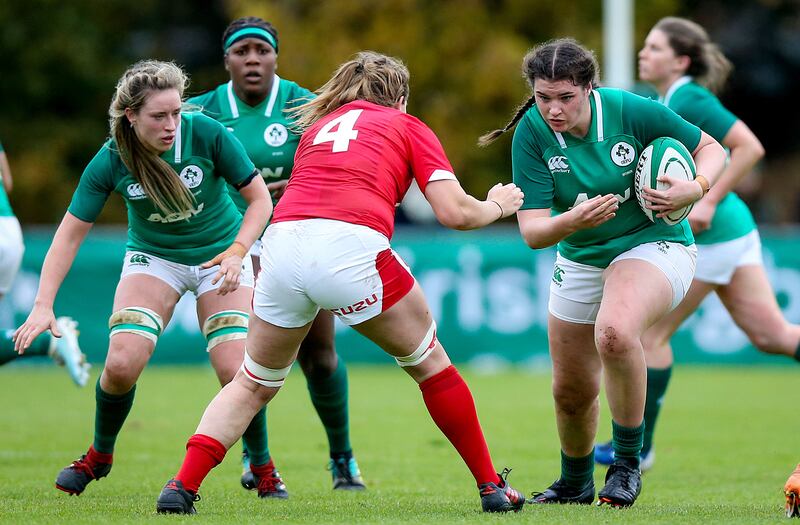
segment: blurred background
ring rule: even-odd
[[[596,51],[604,64],[603,1],[595,0],[534,1],[530,0],[291,0],[275,1],[215,0],[206,2],[142,0],[2,0],[0,4],[0,138],[6,150],[15,181],[11,202],[24,228],[28,247],[23,271],[9,300],[0,305],[0,320],[4,327],[24,319],[35,293],[38,272],[54,226],[62,216],[83,169],[107,136],[107,108],[117,79],[128,65],[142,58],[174,59],[193,77],[189,95],[200,93],[229,79],[222,63],[221,36],[229,21],[243,15],[259,15],[275,24],[280,38],[279,75],[314,90],[323,83],[338,64],[360,49],[372,49],[403,58],[413,74],[409,110],[437,132],[466,190],[481,196],[496,182],[511,180],[510,134],[485,150],[475,146],[478,135],[504,124],[529,92],[520,72],[521,57],[535,44],[554,37],[572,36]],[[628,61],[635,72],[636,53],[653,23],[667,14],[688,17],[702,24],[736,67],[721,100],[757,134],[768,152],[765,159],[737,190],[762,226],[768,269],[788,320],[800,322],[800,236],[793,227],[800,219],[800,134],[795,129],[800,113],[795,91],[800,75],[800,3],[796,0],[652,0],[634,3],[632,49]],[[546,360],[545,307],[553,251],[530,252],[522,243],[512,222],[487,233],[449,237],[428,224],[423,235],[411,227],[400,230],[395,243],[410,260],[450,340],[466,349],[463,357],[486,363]],[[102,225],[89,237],[56,305],[83,323],[85,350],[93,361],[103,360],[107,330],[105,326],[124,249],[125,210],[121,198],[111,198],[97,224]],[[682,330],[688,356],[699,360],[760,359],[713,298]],[[173,320],[173,336],[200,338],[190,304]],[[368,345],[342,330],[341,340],[357,357],[377,354]],[[402,220],[424,216],[410,208]],[[497,350],[503,346],[514,347],[511,357]],[[160,346],[169,355],[169,332]],[[438,235],[437,250],[431,250],[431,235]]]

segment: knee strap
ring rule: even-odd
[[[255,362],[250,356],[245,348],[244,359],[241,369],[247,378],[257,383],[267,387],[278,388],[283,386],[285,379],[292,368],[292,364],[282,369],[273,369],[265,367]]]
[[[225,310],[212,315],[207,318],[203,325],[202,332],[207,341],[207,351],[222,343],[233,340],[246,339],[247,335],[248,323],[249,315],[245,312],[234,310]]]
[[[163,329],[163,324],[161,316],[153,310],[143,307],[126,307],[115,312],[110,316],[109,321],[110,337],[120,333],[131,333],[140,335],[151,341],[155,344]]]
[[[396,357],[395,359],[398,365],[402,367],[408,367],[418,365],[428,358],[437,345],[436,329],[436,325],[435,321],[432,321],[431,326],[417,349],[411,355],[404,357]]]

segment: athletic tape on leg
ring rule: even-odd
[[[415,352],[408,356],[404,357],[396,357],[395,359],[398,365],[402,367],[406,367],[415,366],[421,363],[428,358],[436,346],[437,341],[436,332],[436,323],[433,321],[428,331]]]
[[[233,340],[246,339],[247,335],[248,323],[249,315],[245,312],[234,310],[225,310],[209,316],[203,325],[202,332],[207,341],[207,351],[222,343]]]
[[[156,343],[161,333],[163,326],[162,318],[159,314],[152,310],[144,307],[126,307],[115,312],[110,316],[109,321],[110,337],[120,333],[131,333],[140,335]]]
[[[250,356],[245,348],[244,359],[241,369],[247,378],[257,383],[267,387],[278,388],[283,385],[288,374],[291,369],[292,364],[282,369],[273,369],[265,367],[255,362]]]

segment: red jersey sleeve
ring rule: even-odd
[[[404,139],[407,147],[409,164],[414,178],[423,194],[428,183],[437,180],[457,180],[452,167],[439,140],[432,130],[417,118],[410,115],[404,114]]]

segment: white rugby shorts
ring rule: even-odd
[[[555,317],[564,321],[583,324],[594,324],[602,301],[604,284],[603,273],[605,269],[571,261],[557,254],[553,277],[550,284],[549,312]],[[673,293],[671,309],[675,308],[687,293],[695,271],[696,249],[694,245],[688,247],[678,243],[660,241],[639,245],[617,256],[609,265],[625,259],[638,259],[647,261],[661,270],[668,279]]]
[[[144,274],[153,276],[163,281],[172,287],[181,296],[188,291],[192,292],[198,297],[209,291],[216,290],[222,286],[222,278],[215,285],[211,282],[219,269],[218,265],[207,269],[173,262],[139,251],[126,251],[120,279],[133,274]],[[252,261],[247,255],[242,261],[242,271],[240,277],[240,286],[253,288],[254,284]]]
[[[6,294],[11,288],[20,267],[25,248],[24,246],[21,228],[17,218],[13,216],[7,216],[5,217],[0,217],[0,295]]]
[[[308,219],[270,224],[262,238],[261,269],[255,287],[253,306],[255,314],[263,320],[280,327],[289,328],[304,326],[315,318],[320,308],[329,310],[347,325],[355,325],[367,321],[391,307],[411,290],[415,281],[408,268],[402,260],[390,247],[389,240],[382,234],[368,227],[330,219]]]
[[[700,281],[720,285],[725,285],[729,284],[737,268],[748,265],[756,265],[763,266],[763,261],[759,231],[755,229],[746,235],[733,240],[710,244],[698,244],[697,269],[694,278]]]

